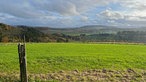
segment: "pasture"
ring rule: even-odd
[[[34,80],[39,82],[46,81],[86,81],[90,80],[90,81],[94,80],[103,81],[146,81],[146,45],[142,44],[108,44],[76,43],[27,43],[26,45],[27,61],[27,69],[28,73],[29,81],[33,81]],[[0,47],[0,82],[3,81],[19,81],[19,62],[18,57],[17,44],[13,43],[3,44],[1,42]],[[98,75],[93,75],[93,74],[97,74]]]

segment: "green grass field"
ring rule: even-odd
[[[146,72],[146,45],[141,44],[137,45],[131,44],[95,44],[75,43],[28,43],[26,44],[27,58],[27,67],[29,75],[34,74],[42,74],[55,73],[61,71],[69,72],[74,70],[78,70],[80,72],[96,69],[97,70],[104,70],[102,69],[117,71],[124,71],[128,69],[131,69],[135,71],[140,74],[144,74],[143,75],[141,80],[145,80]],[[17,44],[2,44],[1,42],[0,47],[0,77],[0,81],[6,79],[6,77],[12,74],[13,75],[17,74],[16,78],[18,76],[19,72],[19,66],[17,48]],[[7,78],[10,80],[11,78],[12,77]]]

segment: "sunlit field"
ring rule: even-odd
[[[96,80],[101,81],[108,81],[106,80],[115,81],[146,81],[146,45],[142,44],[136,44],[138,45],[130,44],[105,44],[73,43],[28,43],[26,44],[27,64],[27,69],[29,80],[30,81],[34,81],[32,80],[39,81],[89,81]],[[3,81],[19,81],[19,61],[18,57],[17,44],[11,44],[13,43],[6,44],[2,44],[1,42],[0,47],[0,82]],[[83,74],[85,73],[90,73],[88,74]],[[94,75],[96,74],[94,73],[98,74],[100,75]]]

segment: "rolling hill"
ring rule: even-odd
[[[61,33],[55,33],[51,34],[45,33],[38,29],[34,27],[26,26],[19,26],[21,25],[17,26],[11,26],[6,24],[0,23],[0,42],[22,42],[25,34],[25,38],[26,42],[68,42],[70,39],[70,41],[76,38],[76,37],[69,36]],[[44,29],[43,27],[42,29]]]
[[[130,28],[124,28],[120,27],[119,29],[119,27],[111,26],[97,25],[90,25],[86,26],[73,28],[57,28],[43,27],[37,27],[36,29],[40,30],[42,32],[51,34],[54,33],[61,33],[69,35],[76,35],[85,34],[89,35],[94,34],[105,33],[114,34],[120,31],[146,31],[146,28],[144,27]]]
[[[1,23],[0,24],[0,41],[3,42],[19,42],[23,40],[23,38],[24,34],[26,38],[26,42],[75,42],[73,41],[80,42],[139,42],[146,43],[146,29],[145,27],[133,28],[123,28],[112,26],[94,25],[90,25],[81,27],[71,28],[59,28],[41,27],[23,26],[22,25],[16,26],[12,26]]]

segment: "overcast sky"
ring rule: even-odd
[[[104,25],[123,26],[146,26],[146,0],[1,0],[0,3],[0,22],[12,25],[22,25],[41,26],[60,27],[75,27],[87,25]]]

